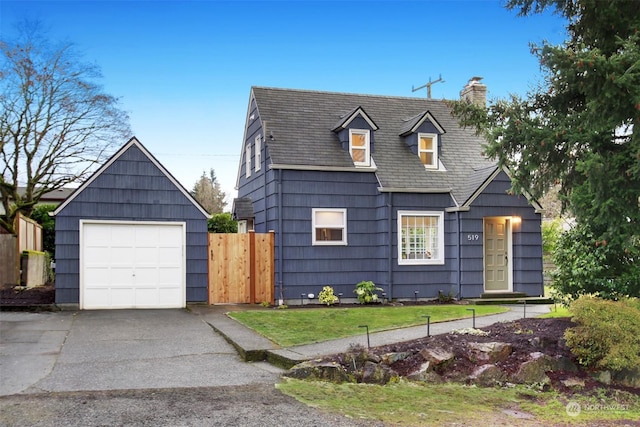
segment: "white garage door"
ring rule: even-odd
[[[85,309],[166,308],[177,308],[185,306],[185,286],[186,280],[184,247],[185,237],[185,223],[146,223],[90,222],[80,221],[80,243],[81,247],[80,262],[81,269],[80,284],[80,308]]]

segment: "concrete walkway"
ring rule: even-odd
[[[280,367],[288,368],[302,361],[319,358],[328,355],[347,351],[352,344],[367,345],[367,338],[366,334],[340,339],[286,348],[282,348],[259,334],[227,316],[227,312],[247,309],[247,306],[220,305],[222,306],[194,306],[190,309],[199,315],[228,341],[234,346],[244,360],[251,361],[266,360]],[[499,322],[518,320],[524,317],[534,317],[549,312],[549,306],[545,304],[529,304],[525,306],[520,305],[506,305],[510,310],[503,313],[476,317],[475,322],[475,327],[480,328]],[[371,347],[386,345],[421,338],[427,336],[426,318],[423,326],[411,327],[371,333],[369,339]],[[472,318],[430,324],[429,331],[431,335],[448,333],[454,330],[474,327]],[[424,313],[428,312],[427,306]]]

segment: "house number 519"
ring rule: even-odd
[[[478,241],[479,239],[479,235],[477,234],[467,234],[467,240],[470,241]]]

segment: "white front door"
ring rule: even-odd
[[[484,218],[484,286],[485,292],[507,292],[511,291],[511,264],[510,260],[511,252],[511,232],[510,219],[503,217]]]
[[[80,228],[80,309],[143,308],[180,308],[186,305],[185,232],[185,223],[120,222],[116,221],[95,222],[81,221]]]

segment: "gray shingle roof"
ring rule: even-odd
[[[236,198],[233,200],[232,213],[234,220],[242,220],[251,219],[255,218],[255,215],[251,198],[246,197],[244,198]]]
[[[480,179],[488,177],[486,169],[495,169],[495,163],[488,160],[482,154],[483,139],[478,137],[471,128],[461,128],[444,100],[417,98],[365,95],[257,87],[253,87],[252,92],[256,101],[260,118],[274,138],[267,145],[272,163],[280,165],[294,165],[318,167],[340,167],[356,169],[348,152],[342,149],[337,136],[332,130],[346,114],[352,113],[355,106],[360,106],[379,128],[374,135],[375,142],[372,156],[377,167],[376,174],[381,186],[387,189],[449,189],[459,204],[463,203],[478,187],[472,188]],[[401,134],[407,129],[407,121],[418,120],[428,111],[444,130],[440,160],[447,171],[426,170],[417,156],[412,153]]]

